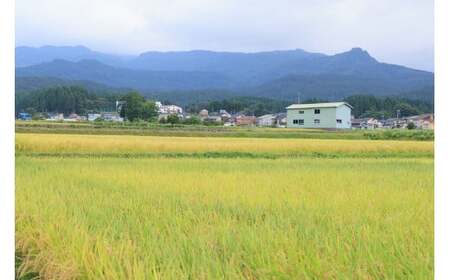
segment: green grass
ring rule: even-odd
[[[257,139],[207,138],[201,141],[168,137],[104,136],[86,136],[33,134],[16,134],[16,246],[19,258],[17,276],[38,275],[44,279],[433,279],[433,209],[433,143],[406,141]]]

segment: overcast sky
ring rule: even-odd
[[[40,46],[45,45],[84,45],[95,50],[112,53],[133,54],[151,50],[167,51],[201,49],[223,51],[243,51],[248,52],[299,48],[310,51],[332,54],[345,51],[357,46],[366,50],[379,61],[404,65],[420,69],[434,71],[434,4],[432,0],[76,0],[16,0],[16,45]]]

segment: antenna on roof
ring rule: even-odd
[[[297,95],[297,104],[300,104],[300,91]]]

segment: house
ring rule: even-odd
[[[50,121],[60,121],[64,120],[64,114],[60,113],[48,113],[48,118],[45,120]]]
[[[363,121],[362,119],[358,119],[352,118],[351,121],[351,127],[355,129],[359,129],[361,128],[361,124]]]
[[[159,114],[172,115],[178,115],[183,114],[183,110],[181,107],[174,105],[164,105],[160,102],[155,102],[155,104],[157,108]]]
[[[202,109],[199,113],[199,115],[202,120],[208,117],[209,113],[208,110],[204,109]]]
[[[399,119],[393,118],[389,118],[381,121],[383,126],[383,128],[395,128],[397,124],[397,120]]]
[[[75,121],[80,121],[83,119],[80,116],[74,113],[70,114],[67,118],[64,118],[64,121],[74,122]]]
[[[293,104],[287,107],[287,128],[313,128],[336,129],[351,129],[351,114],[352,106],[345,102],[332,102],[330,103],[298,104]]]
[[[202,120],[208,122],[213,122],[220,123],[222,122],[222,118],[220,114],[216,113],[212,113],[207,116],[208,117],[203,117]]]
[[[227,111],[223,109],[221,109],[220,111],[219,109],[219,114],[221,117],[222,122],[224,122],[224,123],[229,121],[232,116]]]
[[[351,126],[352,128],[361,129],[374,129],[383,127],[383,123],[374,118],[362,118],[358,119],[352,119],[351,122]]]
[[[434,129],[434,115],[432,114],[422,114],[424,115],[411,116],[406,118],[407,123],[413,123],[417,129]]]
[[[118,113],[114,112],[105,112],[101,114],[101,118],[102,118],[106,121],[119,122],[123,122],[124,120]]]
[[[18,119],[21,120],[28,121],[32,119],[31,114],[23,112],[24,113],[19,113],[18,115]]]
[[[100,118],[101,118],[101,114],[95,113],[91,113],[87,115],[87,116],[88,121],[94,121]]]
[[[240,116],[236,116],[235,120],[235,124],[238,126],[252,126],[256,124],[256,118],[255,116],[251,116],[239,115]]]
[[[277,120],[277,116],[274,114],[265,114],[267,115],[263,115],[257,118],[256,121],[257,126],[263,126],[270,127],[275,125]]]
[[[407,128],[408,122],[411,122],[406,118],[388,118],[388,119],[380,121],[385,129],[394,129],[399,128],[403,129]]]
[[[407,126],[407,120],[404,118],[388,118],[388,119],[380,121],[378,121],[382,124],[383,128],[388,128],[392,129],[397,128],[406,128]]]
[[[287,121],[287,114],[285,113],[279,113],[277,114],[276,115],[276,120],[275,118],[276,124],[276,126],[279,127],[286,127]]]

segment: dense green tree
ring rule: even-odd
[[[158,115],[157,108],[155,103],[150,101],[146,101],[143,105],[142,110],[142,119],[148,121],[154,121],[156,120]]]
[[[122,107],[120,113],[121,117],[125,118],[131,121],[135,121],[140,119],[141,117],[142,119],[143,109],[143,105],[145,102],[145,98],[137,92],[131,92],[120,98],[122,99],[120,100],[125,102]]]
[[[141,120],[150,121],[155,119],[157,115],[157,109],[155,103],[150,101],[146,101],[144,97],[137,92],[130,92],[122,97],[120,100],[125,102],[122,107],[120,115],[128,120],[133,121]]]
[[[173,125],[176,124],[180,123],[180,119],[177,115],[173,114],[170,115],[166,117],[168,118],[166,119],[167,123],[169,123]]]
[[[395,109],[400,111],[401,116],[407,116],[416,115],[422,113],[416,108],[415,108],[409,104],[404,102],[400,103],[395,107]]]
[[[369,95],[356,95],[345,98],[344,100],[353,106],[352,114],[356,117],[365,117],[386,118],[397,117],[397,110],[399,110],[402,117],[407,116],[416,115],[424,113],[429,113],[434,111],[433,104],[422,100],[411,100],[395,96],[393,97],[376,97]]]
[[[407,125],[407,129],[411,130],[416,128],[416,126],[413,122],[409,122]]]
[[[107,95],[94,94],[81,87],[75,86],[59,86],[55,87],[27,92],[20,92],[16,93],[16,113],[23,111],[32,113],[35,112],[57,112],[67,114],[73,113],[82,114],[90,112],[109,111],[114,110],[115,106],[114,104],[117,97],[113,95]]]

